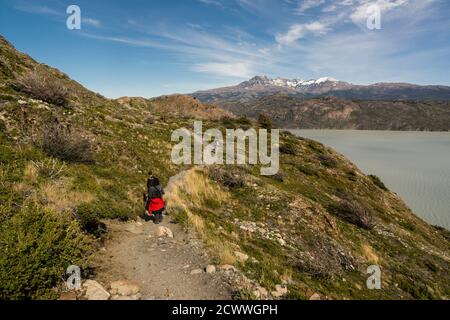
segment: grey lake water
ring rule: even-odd
[[[289,130],[297,135],[318,141],[334,149],[347,157],[365,173],[378,175],[388,187],[399,195],[416,214],[430,224],[442,226],[450,230],[450,132],[446,133],[374,131],[335,130]]]

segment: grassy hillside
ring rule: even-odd
[[[203,119],[206,127],[224,128],[257,126],[245,119],[235,119],[226,112],[184,96],[172,96],[153,99],[127,98],[109,100],[87,90],[57,70],[45,66],[18,52],[4,39],[0,41],[0,299],[32,299],[55,298],[66,268],[72,264],[82,266],[86,276],[90,271],[90,257],[96,253],[98,240],[107,231],[101,222],[101,218],[132,219],[141,213],[141,198],[148,169],[156,173],[165,184],[171,176],[186,168],[174,166],[170,161],[172,131],[183,126],[192,127],[193,119]],[[314,293],[331,298],[393,298],[442,299],[450,293],[448,232],[434,228],[417,218],[396,195],[388,191],[378,179],[364,175],[342,156],[316,142],[300,139],[286,133],[281,138],[281,173],[271,178],[260,176],[258,166],[193,168],[168,196],[171,215],[186,227],[197,231],[219,264],[235,264],[250,279],[255,280],[270,291],[278,284],[286,283],[289,291],[287,298],[308,298]],[[383,290],[376,291],[366,290],[365,283],[367,265],[378,263],[383,271]],[[240,298],[255,298],[243,282],[239,292]],[[245,262],[236,260],[236,250],[249,256]]]

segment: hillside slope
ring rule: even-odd
[[[336,299],[384,298],[393,299],[448,299],[450,284],[449,232],[429,225],[414,215],[396,195],[386,189],[377,178],[364,175],[344,157],[318,143],[283,133],[281,139],[281,173],[272,177],[260,177],[258,166],[194,167],[167,194],[169,216],[187,230],[194,230],[203,242],[214,265],[232,265],[244,275],[235,294],[238,298],[278,298],[307,299],[311,296]],[[147,171],[151,169],[166,185],[170,177],[187,168],[173,165],[170,160],[172,131],[181,127],[192,127],[193,119],[203,119],[205,127],[228,128],[258,126],[244,119],[220,118],[224,111],[210,112],[210,107],[182,96],[164,97],[153,100],[109,100],[87,90],[60,72],[41,64],[18,52],[5,39],[0,39],[0,250],[0,299],[32,299],[55,298],[68,265],[75,264],[83,267],[83,278],[92,277],[96,272],[92,257],[100,257],[101,240],[108,231],[101,219],[134,220],[142,211],[142,198]],[[378,264],[382,271],[382,290],[366,289],[367,266]]]
[[[450,131],[450,101],[381,101],[349,100],[332,97],[308,99],[302,99],[278,94],[243,102],[235,99],[215,102],[220,106],[238,115],[256,118],[262,113],[269,115],[279,127],[286,128],[313,129],[342,129],[375,130],[422,131]]]

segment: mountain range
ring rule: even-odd
[[[406,83],[377,83],[369,85],[358,85],[328,77],[308,80],[279,78],[273,79],[266,76],[256,76],[249,80],[233,86],[195,92],[192,95],[202,101],[211,103],[231,99],[244,101],[280,93],[299,98],[309,98],[325,96],[332,96],[347,99],[373,100],[450,100],[450,86],[430,85],[425,86]]]
[[[365,86],[352,84],[327,77],[314,80],[285,79],[283,78],[271,79],[265,76],[258,76],[234,86],[197,92],[191,95],[205,103],[212,103],[237,115],[256,118],[261,114],[265,114],[270,117],[277,126],[285,128],[314,129],[343,129],[376,130],[424,131],[450,131],[450,87],[442,86],[421,86],[403,83],[381,83]]]

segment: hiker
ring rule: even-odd
[[[165,207],[165,203],[163,197],[164,191],[160,183],[158,178],[154,176],[149,174],[149,177],[147,183],[147,194],[145,198],[145,207],[147,216],[153,218],[155,224],[158,224],[162,222],[163,214]]]
[[[154,176],[152,172],[153,171],[149,171],[148,173],[147,184],[147,194],[148,194],[151,187],[153,183],[154,182],[152,182],[155,177]]]

